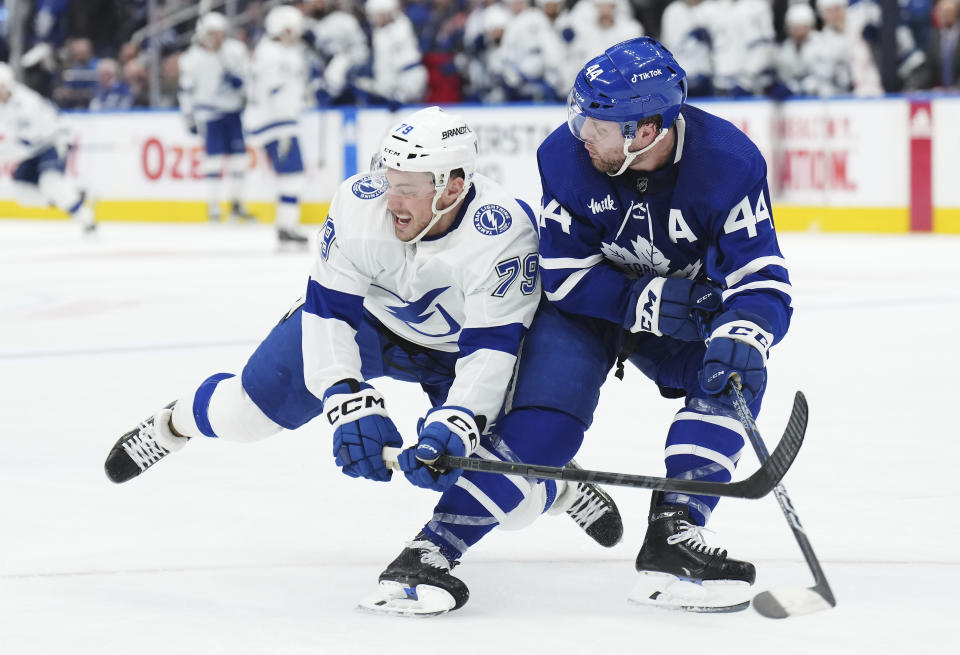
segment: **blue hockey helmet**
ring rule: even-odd
[[[648,37],[638,37],[612,46],[601,55],[589,61],[578,74],[568,99],[568,123],[574,136],[582,140],[581,130],[587,118],[619,123],[623,137],[631,140],[635,135],[638,122],[657,115],[662,116],[662,129],[667,130],[673,125],[686,98],[687,92],[686,74],[669,51],[657,41]]]

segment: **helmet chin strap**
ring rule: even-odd
[[[463,189],[458,196],[456,200],[450,206],[443,210],[437,209],[437,204],[445,191],[446,185],[435,192],[431,207],[433,215],[431,219],[422,231],[406,243],[411,244],[415,244],[419,242],[440,219],[443,215],[454,207],[465,197],[469,190],[470,185],[465,183]]]
[[[624,173],[638,156],[650,151],[654,147],[668,134],[670,128],[662,128],[657,136],[648,146],[636,151],[630,151],[629,147],[634,139],[624,139],[623,154],[626,156],[624,162],[616,173],[611,174],[607,172],[607,175],[613,177],[618,176]]]

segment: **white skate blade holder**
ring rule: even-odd
[[[449,612],[455,605],[455,599],[446,591],[435,586],[420,584],[408,594],[408,588],[397,581],[380,581],[378,590],[359,602],[356,608],[360,612],[382,615],[409,617],[426,617],[435,616]]]
[[[729,580],[694,582],[666,573],[642,571],[627,598],[629,603],[671,610],[704,613],[724,613],[741,611],[750,607],[751,587],[746,582]]]

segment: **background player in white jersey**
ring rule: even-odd
[[[36,189],[49,204],[68,213],[86,232],[93,232],[96,227],[92,210],[86,202],[86,195],[65,173],[68,154],[72,146],[70,133],[60,122],[56,107],[33,90],[17,82],[10,66],[0,61],[0,160],[18,162],[12,174],[14,183]]]
[[[305,243],[308,239],[298,231],[300,215],[299,193],[303,183],[304,167],[298,138],[300,115],[304,108],[307,78],[307,60],[305,48],[301,41],[303,18],[299,10],[291,6],[281,5],[270,10],[265,19],[265,34],[254,50],[252,66],[250,100],[245,115],[247,133],[262,141],[276,176],[277,197],[276,212],[276,226],[279,243]]]
[[[478,141],[465,121],[433,107],[417,112],[392,128],[380,149],[383,166],[378,172],[349,177],[335,192],[304,298],[289,311],[250,357],[240,376],[220,372],[207,378],[197,388],[123,435],[109,452],[104,469],[115,483],[129,480],[196,437],[249,442],[300,426],[322,413],[333,429],[333,455],[345,474],[384,482],[392,477],[381,456],[384,446],[402,446],[402,438],[387,412],[384,398],[368,381],[384,376],[420,384],[433,406],[418,425],[418,444],[399,455],[400,464],[417,485],[437,488],[455,483],[459,471],[440,473],[427,467],[442,453],[505,459],[486,433],[500,413],[522,339],[540,299],[536,234],[531,210],[489,179],[475,173]],[[395,574],[402,585],[421,572],[430,582],[433,570],[414,570],[424,552],[438,550],[430,540],[419,538],[401,557],[407,565]],[[578,484],[567,493],[575,500],[597,489]],[[526,495],[542,486],[523,482]],[[466,587],[455,597],[458,605],[466,601]]]
[[[245,172],[248,165],[241,116],[246,100],[246,88],[249,65],[247,47],[238,40],[226,37],[230,24],[222,14],[211,12],[201,16],[197,23],[194,43],[179,60],[180,74],[178,99],[181,113],[190,132],[201,136],[204,140],[206,156],[204,163],[205,175],[210,182],[208,212],[211,221],[220,221],[220,181],[225,168],[227,175],[227,192],[232,218],[251,219],[241,202]]]
[[[418,102],[423,99],[427,85],[427,74],[411,20],[402,12],[398,0],[366,0],[365,10],[371,29],[372,52],[371,57],[371,76],[356,77],[354,83],[362,98],[364,94],[370,102],[400,105]]]
[[[686,400],[667,431],[664,458],[667,477],[729,482],[744,447],[745,431],[726,392],[728,378],[736,374],[752,412],[758,413],[765,388],[768,349],[783,337],[789,327],[791,286],[774,231],[764,158],[748,137],[728,122],[686,104],[685,73],[669,52],[653,39],[638,38],[613,46],[584,65],[568,98],[568,121],[546,138],[537,152],[543,192],[539,224],[541,264],[545,298],[525,339],[507,414],[497,425],[498,434],[522,462],[562,467],[575,455],[593,418],[602,385],[613,366],[628,360],[655,383],[662,397]],[[698,611],[735,611],[750,605],[745,593],[756,577],[754,566],[706,545],[700,534],[720,499],[701,495],[654,493],[648,529],[635,563],[639,576],[630,597],[633,602]],[[448,561],[483,537],[520,499],[499,488],[487,491],[498,504],[474,508],[467,520],[452,510],[436,514],[426,527]],[[465,490],[453,486],[443,493],[438,508],[462,506]],[[458,589],[449,573],[442,581],[447,589]]]
[[[338,0],[311,0],[304,5],[305,11],[310,18],[303,39],[312,46],[317,60],[314,64],[317,103],[323,106],[345,102],[352,98],[353,91],[350,85],[356,70],[363,66],[370,59],[370,52],[363,29],[355,15],[337,7]]]

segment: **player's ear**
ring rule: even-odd
[[[452,200],[459,196],[463,188],[465,181],[462,177],[452,177],[448,183],[446,188],[445,195]]]

